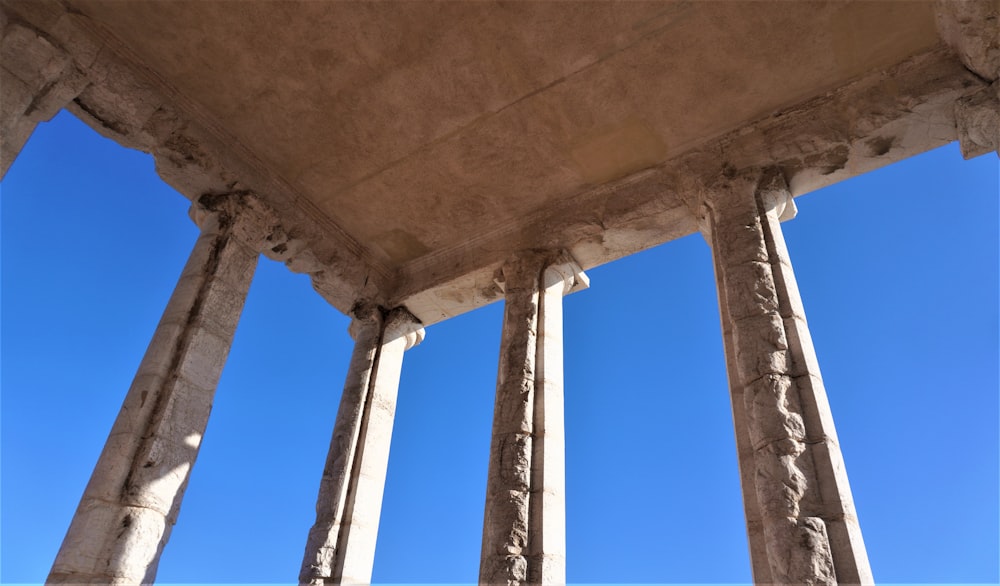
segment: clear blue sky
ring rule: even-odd
[[[998,539],[998,443],[998,161],[995,154],[964,162],[954,144],[798,199],[799,217],[783,225],[827,387],[876,580],[883,582],[998,582]],[[119,148],[64,112],[36,132],[1,185],[2,304],[0,318],[1,582],[44,581],[100,449],[198,231],[186,216],[188,201],[158,180],[149,156]],[[746,583],[750,578],[733,434],[709,248],[696,234],[589,272],[592,288],[565,298],[568,573],[570,582]],[[351,348],[346,320],[311,290],[308,279],[262,258],[223,376],[208,429],[174,533],[160,564],[160,583],[295,582]],[[502,306],[498,303],[429,328],[426,340],[405,357],[374,575],[375,582],[470,583],[476,581]]]

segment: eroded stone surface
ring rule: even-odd
[[[756,503],[746,505],[755,581],[791,584],[873,583],[873,579],[865,551],[821,379],[779,224],[781,215],[790,216],[790,196],[778,170],[742,172],[705,189],[703,227],[714,254],[730,379],[745,501],[754,496]]]
[[[207,424],[214,392],[232,341],[259,254],[258,245],[270,227],[235,198],[216,198],[211,207],[195,206],[202,231],[125,400],[48,577],[50,584],[98,583],[123,584],[150,583],[155,577],[159,557],[179,513],[183,494]]]
[[[587,286],[588,282],[577,266],[551,254],[529,251],[514,258],[503,266],[501,280],[506,299],[495,405],[479,580],[481,584],[564,584],[566,580],[565,555],[565,459],[562,366],[562,297],[576,286]]]
[[[355,344],[320,485],[316,508],[316,520],[309,532],[299,578],[300,584],[365,584],[371,581],[375,550],[403,352],[422,341],[424,333],[418,321],[406,309],[399,308],[384,315],[380,308],[362,303],[355,307],[350,331]]]
[[[996,81],[1000,75],[1000,5],[994,0],[935,0],[935,10],[936,22],[942,39],[953,48],[967,67],[985,80]]]
[[[967,159],[991,152],[997,152],[1000,147],[1000,82],[994,82],[991,87],[985,88],[974,94],[958,100],[955,114],[961,148],[963,157]]]
[[[37,123],[48,120],[64,107],[88,85],[89,81],[75,65],[67,53],[33,28],[14,22],[9,22],[4,18],[0,43],[0,129],[0,177],[4,176]]]

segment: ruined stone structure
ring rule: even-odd
[[[311,585],[370,581],[399,377],[405,351],[423,339],[425,327],[496,300],[505,304],[480,568],[481,583],[565,583],[564,448],[562,402],[562,297],[589,285],[584,270],[699,230],[713,251],[754,581],[761,583],[869,583],[873,580],[816,358],[779,222],[795,217],[795,196],[958,139],[967,158],[995,151],[1000,146],[998,8],[996,1],[860,2],[386,3],[2,0],[0,159],[5,173],[36,125],[65,107],[104,136],[153,154],[161,177],[189,198],[201,233],[126,398],[49,575],[50,583],[150,583],[174,524],[257,259],[261,253],[311,277],[316,292],[352,319],[355,348],[322,478],[315,522],[307,537],[300,581]]]

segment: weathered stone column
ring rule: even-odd
[[[565,584],[565,458],[563,406],[562,297],[572,289],[587,287],[587,278],[575,263],[532,252],[508,262],[502,270],[505,293],[505,305],[485,510],[482,552],[479,580],[481,584]]]
[[[384,318],[378,307],[360,305],[355,308],[350,331],[356,341],[339,407],[316,506],[316,521],[310,530],[300,573],[300,583],[317,585],[332,584],[367,584],[371,580],[398,388],[404,352],[423,341],[424,331],[417,319],[402,307],[393,310]]]
[[[726,292],[719,280],[721,273],[718,255],[713,255],[715,273],[717,282],[721,284],[717,287],[727,376],[731,391],[731,402],[743,501],[751,563],[752,578],[755,584],[769,584],[773,583],[765,545],[760,507],[757,500],[755,485],[754,449],[747,429],[746,409],[743,399],[739,370],[736,361],[736,349],[732,326],[728,318],[729,312]],[[707,223],[702,226],[706,239],[711,243],[710,234]]]
[[[779,222],[794,215],[794,204],[779,171],[745,173],[714,186],[707,195],[703,227],[714,256],[750,545],[755,582],[786,584],[869,584],[873,581],[826,395]]]
[[[86,88],[89,82],[65,52],[36,31],[25,25],[9,21],[4,8],[0,7],[0,94],[0,178],[3,177],[38,123],[48,120]]]
[[[260,215],[247,208],[241,197],[213,198],[214,211],[195,205],[191,212],[202,230],[132,383],[49,575],[48,583],[136,584],[153,582],[161,553],[179,513],[181,501],[205,431],[217,382],[223,369],[258,258],[259,244],[270,230]]]

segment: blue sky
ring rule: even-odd
[[[875,577],[878,582],[997,582],[1000,521],[998,406],[998,199],[998,159],[994,154],[963,162],[954,144],[797,199],[799,217],[783,225],[822,368]],[[151,158],[102,138],[65,112],[38,129],[1,185],[0,209],[0,582],[44,581],[99,451],[198,231],[186,216],[188,201],[156,178]],[[693,235],[590,271],[591,288],[565,299],[568,576],[573,583],[744,583],[750,580],[737,467],[710,252],[702,237]],[[312,291],[307,278],[262,258],[245,307],[179,520],[160,566],[160,583],[295,582],[351,348],[347,320]],[[377,582],[472,583],[477,573],[502,305],[495,304],[428,328],[426,341],[406,354],[373,579]]]

